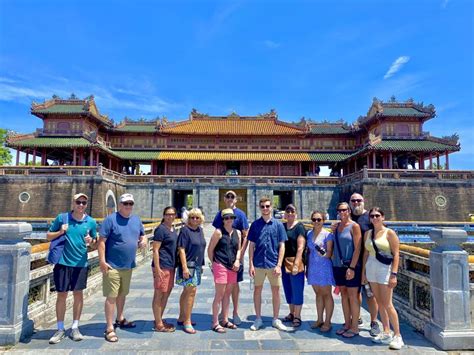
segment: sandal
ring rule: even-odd
[[[351,328],[345,328],[344,326],[340,328],[336,331],[337,336],[338,335],[342,335],[343,334]]]
[[[237,329],[238,327],[236,325],[229,321],[228,321],[224,324],[225,323],[221,323],[221,326],[225,328],[232,329]]]
[[[300,318],[296,317],[294,317],[292,324],[294,328],[297,328],[301,326],[302,324],[302,322]]]
[[[183,328],[184,332],[188,333],[189,334],[196,334],[196,330],[194,329],[192,325],[183,325]]]
[[[341,337],[348,338],[352,338],[359,335],[359,333],[358,332],[354,332],[350,329],[349,329],[341,335],[343,336]]]
[[[293,322],[294,318],[294,315],[291,313],[289,313],[283,320],[283,322]]]
[[[116,320],[115,325],[115,327],[118,327],[122,329],[135,328],[136,326],[137,325],[133,322],[127,321],[127,319],[125,318],[121,320],[122,321]]]
[[[213,325],[212,329],[214,332],[219,333],[226,333],[226,329],[219,324],[218,324],[214,326]]]
[[[107,331],[107,329],[104,333],[104,337],[106,341],[111,342],[113,343],[118,342],[118,338],[114,330]]]
[[[320,327],[320,331],[324,333],[328,332],[332,329],[332,325],[323,325]]]
[[[175,331],[175,327],[174,326],[163,322],[163,325],[159,327],[155,325],[152,329],[153,331],[158,332],[173,332]]]
[[[312,329],[316,329],[320,327],[325,323],[321,321],[317,322],[315,322],[311,324],[310,328]]]

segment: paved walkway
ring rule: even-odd
[[[211,306],[214,294],[212,276],[209,269],[205,269],[202,284],[198,289],[197,297],[193,313],[193,320],[197,322],[196,328],[199,332],[194,335],[185,334],[179,327],[175,333],[156,333],[152,331],[153,317],[151,305],[153,295],[151,267],[147,264],[138,268],[134,271],[131,289],[126,305],[126,317],[137,322],[137,328],[130,330],[118,330],[119,343],[107,343],[103,337],[105,323],[103,308],[104,299],[100,291],[85,301],[80,328],[86,339],[80,342],[74,342],[68,338],[55,345],[49,345],[48,340],[54,332],[55,324],[49,324],[39,327],[31,339],[12,348],[7,353],[37,354],[41,352],[49,354],[81,354],[109,352],[120,354],[151,353],[210,354],[214,353],[239,354],[290,354],[328,352],[339,354],[369,352],[389,352],[387,346],[372,344],[367,328],[362,329],[359,337],[352,339],[344,339],[334,334],[343,321],[340,298],[335,296],[335,310],[333,318],[333,330],[326,335],[310,329],[310,325],[315,319],[315,297],[311,287],[305,287],[305,303],[302,314],[303,324],[297,331],[290,333],[278,331],[271,327],[271,296],[269,284],[265,284],[263,298],[264,329],[255,332],[248,330],[255,318],[253,307],[252,293],[248,277],[241,284],[241,316],[244,323],[236,330],[230,330],[225,334],[217,334],[210,330],[211,320]],[[409,353],[416,354],[443,353],[407,324],[402,323],[402,335],[407,346],[401,353],[405,354]],[[165,317],[169,321],[175,323],[178,311],[181,287],[175,287],[170,297]],[[282,292],[281,318],[289,312]],[[72,325],[71,312],[67,311],[66,326]],[[362,317],[367,323],[370,318],[366,310],[362,309]],[[207,224],[205,231],[208,240],[213,230]]]

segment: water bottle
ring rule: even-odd
[[[372,291],[369,283],[365,284],[364,286],[367,297],[371,298],[372,297],[374,296],[373,291]]]

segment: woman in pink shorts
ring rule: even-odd
[[[223,222],[223,227],[215,230],[211,238],[208,250],[208,256],[212,262],[212,271],[214,276],[215,288],[215,295],[212,307],[213,318],[212,323],[212,330],[218,333],[225,333],[227,328],[236,330],[237,326],[228,320],[230,297],[234,286],[237,282],[237,272],[240,266],[241,240],[241,232],[231,227],[236,216],[231,208],[222,210],[221,214]],[[222,304],[222,323],[218,324],[219,304]]]

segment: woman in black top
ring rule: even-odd
[[[287,221],[284,226],[287,233],[288,239],[285,243],[284,266],[282,269],[282,281],[286,300],[289,305],[290,313],[283,320],[287,322],[292,322],[293,327],[297,327],[301,326],[301,311],[303,302],[304,282],[304,271],[303,254],[306,244],[306,232],[302,223],[297,221],[296,207],[290,203],[285,209],[285,218]]]
[[[233,289],[237,282],[237,275],[240,265],[241,241],[241,233],[232,227],[234,221],[236,217],[232,208],[222,210],[221,215],[223,222],[223,227],[216,229],[211,238],[208,250],[208,257],[213,262],[212,267],[215,285],[215,295],[212,307],[213,316],[212,323],[212,330],[218,333],[225,333],[227,328],[236,330],[237,326],[228,320],[230,297]],[[219,307],[222,303],[222,324],[218,323]]]
[[[181,228],[178,239],[178,249],[180,265],[178,267],[178,272],[176,278],[176,284],[183,286],[183,291],[180,297],[180,311],[178,319],[178,325],[182,325],[185,332],[189,334],[195,334],[196,330],[193,327],[191,320],[191,315],[196,293],[197,287],[201,283],[202,265],[204,265],[204,257],[206,242],[201,225],[204,223],[204,217],[198,208],[193,208],[188,215],[187,224]]]
[[[162,318],[168,299],[173,287],[175,272],[176,252],[178,235],[173,225],[176,215],[176,208],[169,206],[163,210],[163,218],[160,225],[154,230],[153,245],[153,254],[152,267],[154,279],[154,295],[152,305],[155,321],[154,330],[161,332],[172,332],[176,329],[172,324],[166,323]]]

